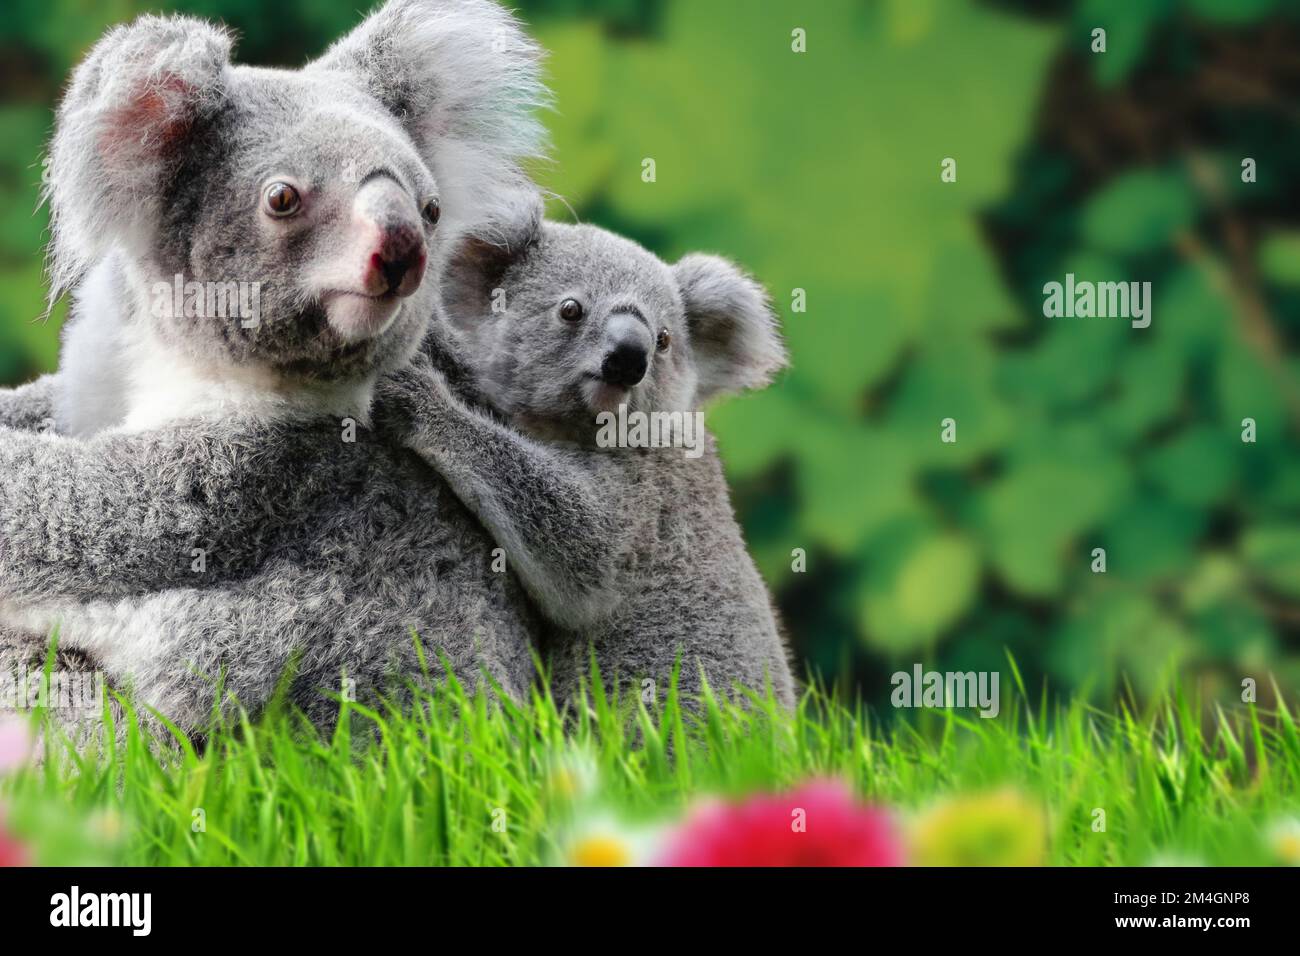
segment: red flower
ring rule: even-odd
[[[887,815],[883,811],[856,803],[848,787],[836,781],[817,781],[789,794],[755,796],[737,804],[712,803],[697,809],[680,829],[669,837],[667,850],[658,861],[661,866],[751,867],[760,866],[895,866],[903,864],[903,854]]]

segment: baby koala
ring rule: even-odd
[[[725,259],[695,253],[670,266],[635,243],[598,228],[544,222],[537,208],[506,245],[470,237],[455,246],[441,276],[444,313],[462,353],[449,359],[445,343],[427,347],[432,354],[380,387],[381,420],[439,472],[500,545],[505,559],[551,626],[547,639],[554,689],[563,701],[589,673],[592,652],[606,677],[661,697],[681,654],[680,690],[698,694],[703,673],[717,690],[730,691],[733,681],[762,692],[769,682],[778,700],[792,706],[795,683],[767,590],[745,548],[712,437],[704,431],[701,405],[718,395],[764,385],[787,361],[775,319],[762,288]]]

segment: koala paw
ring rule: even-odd
[[[372,415],[373,429],[384,438],[401,443],[407,442],[419,433],[430,417],[430,410],[436,405],[450,400],[451,394],[444,376],[424,355],[418,355],[409,365],[385,377],[377,386]]]

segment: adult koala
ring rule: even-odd
[[[531,678],[532,614],[513,577],[491,572],[493,543],[437,475],[412,454],[375,441],[364,427],[376,378],[408,361],[428,327],[437,292],[423,276],[437,237],[471,224],[489,226],[532,189],[518,164],[540,149],[538,51],[510,15],[488,0],[392,0],[317,61],[296,72],[231,65],[227,33],[194,19],[145,17],[107,33],[76,71],[59,111],[49,158],[47,196],[52,209],[51,300],[76,289],[60,373],[0,397],[0,477],[0,618],[11,635],[0,654],[0,667],[29,660],[57,625],[63,648],[88,656],[187,731],[201,727],[213,706],[213,678],[251,709],[263,705],[290,668],[292,698],[320,723],[329,721],[342,674],[364,689],[423,669],[412,633],[468,681],[484,670],[509,693],[521,693]],[[234,289],[254,310],[214,310],[213,293]]]

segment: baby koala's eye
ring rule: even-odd
[[[584,314],[583,306],[575,299],[570,298],[565,300],[560,304],[559,311],[560,316],[567,321],[576,321],[582,318]]]
[[[284,182],[274,182],[267,187],[264,194],[264,201],[266,210],[272,217],[281,218],[290,216],[297,212],[301,204],[301,199],[297,190],[289,184]]]
[[[423,218],[426,224],[430,227],[434,226],[438,223],[441,213],[439,200],[434,198],[427,201],[421,212]]]
[[[671,343],[671,334],[667,328],[662,328],[658,334],[656,341],[656,347],[659,352],[663,352],[667,350]]]

